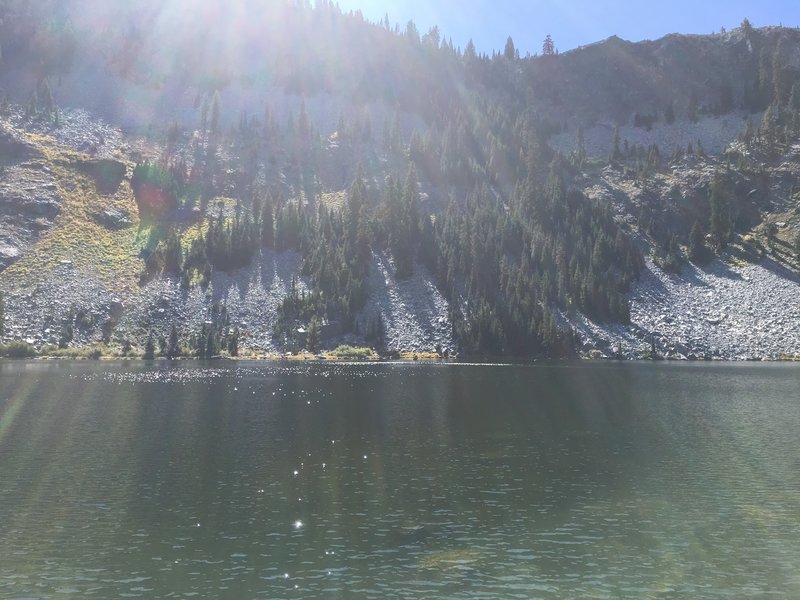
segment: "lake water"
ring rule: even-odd
[[[266,364],[0,362],[0,598],[190,598],[661,598],[800,597],[800,369],[794,365],[646,364],[589,364],[546,366]]]

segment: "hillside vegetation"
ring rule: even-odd
[[[4,338],[65,347],[103,342],[124,353],[213,355],[336,347],[340,342],[372,346],[378,350],[526,356],[570,356],[591,350],[611,354],[609,338],[622,337],[634,354],[655,346],[652,322],[643,329],[638,305],[640,278],[654,270],[677,275],[724,259],[754,263],[771,260],[795,286],[799,254],[796,184],[800,128],[800,35],[796,30],[749,26],[711,36],[678,36],[634,44],[615,38],[560,55],[547,39],[540,56],[520,57],[510,38],[503,52],[488,56],[455,47],[439,30],[371,23],[328,2],[206,3],[186,12],[173,2],[109,3],[88,10],[85,2],[5,2],[0,2],[3,105],[0,258],[0,289],[6,297]]]

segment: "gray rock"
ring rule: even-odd
[[[9,266],[20,257],[20,249],[17,247],[8,243],[0,242],[0,269],[3,269]]]
[[[132,226],[132,221],[129,214],[121,210],[111,207],[109,207],[104,209],[100,212],[94,215],[95,220],[106,228],[114,230],[123,229]]]

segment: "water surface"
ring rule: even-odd
[[[325,598],[651,598],[800,597],[800,370],[792,365],[711,365],[591,364],[544,366],[265,364],[0,362],[0,598],[96,597]]]

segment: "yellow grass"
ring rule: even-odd
[[[97,193],[93,179],[80,171],[80,161],[89,160],[88,156],[57,146],[50,136],[23,134],[41,150],[43,158],[32,161],[48,166],[55,180],[59,195],[62,199],[61,210],[52,228],[44,233],[37,243],[35,249],[3,272],[3,279],[25,285],[39,280],[49,273],[63,261],[70,260],[74,268],[98,280],[111,290],[121,290],[136,283],[136,276],[141,268],[141,261],[138,257],[139,243],[139,221],[137,207],[128,181],[124,179],[114,196],[103,196]],[[106,208],[117,208],[130,215],[132,226],[119,230],[110,230],[95,221],[94,216]]]

